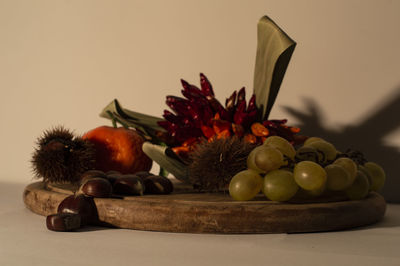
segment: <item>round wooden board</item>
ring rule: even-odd
[[[251,201],[243,202],[233,201],[227,194],[219,193],[197,193],[180,190],[170,195],[150,195],[122,198],[96,198],[95,200],[100,220],[106,224],[120,228],[156,231],[191,233],[282,233],[315,232],[341,230],[375,223],[383,218],[386,208],[386,204],[382,196],[376,193],[370,193],[368,197],[362,200],[354,201],[339,201],[319,203],[279,203],[268,201],[263,196]],[[72,194],[71,190],[54,188],[50,190],[41,182],[31,183],[26,187],[23,196],[26,206],[35,213],[46,216],[55,213],[58,205],[68,194]]]

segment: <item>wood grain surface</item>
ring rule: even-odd
[[[258,197],[254,200],[243,202],[233,201],[228,194],[220,193],[197,193],[184,188],[178,189],[171,195],[152,195],[118,198],[96,198],[95,202],[98,210],[99,218],[104,223],[114,227],[141,230],[190,233],[288,233],[328,231],[348,229],[375,223],[383,218],[386,208],[386,204],[382,196],[377,193],[370,193],[368,197],[362,200],[352,201],[337,200],[332,202],[312,203],[279,203],[266,200],[265,197]],[[46,216],[55,213],[58,205],[68,194],[72,194],[73,187],[47,187],[41,181],[26,186],[23,197],[26,206],[35,213]]]

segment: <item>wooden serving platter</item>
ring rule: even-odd
[[[372,191],[366,199],[354,201],[345,201],[340,199],[319,203],[279,203],[266,200],[266,198],[261,196],[252,201],[240,202],[232,200],[228,194],[218,193],[198,193],[175,186],[175,193],[168,195],[155,195],[135,196],[120,198],[96,198],[95,200],[100,220],[110,226],[131,229],[156,231],[190,233],[283,233],[316,232],[348,229],[375,223],[383,218],[386,208],[386,204],[382,196]],[[35,213],[46,216],[55,213],[59,204],[68,194],[72,194],[72,190],[67,188],[48,188],[41,181],[26,186],[23,197],[26,206]]]

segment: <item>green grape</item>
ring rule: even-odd
[[[314,141],[306,145],[308,147],[312,147],[323,154],[323,160],[321,160],[322,163],[326,163],[327,161],[331,161],[335,159],[337,154],[336,148],[330,143],[325,141]]]
[[[357,174],[355,179],[352,185],[348,188],[345,191],[349,199],[354,200],[358,200],[362,199],[366,197],[369,191],[369,187],[370,187],[368,179],[364,173],[360,171],[357,171]]]
[[[350,179],[349,184],[350,185],[353,183],[357,173],[357,164],[351,159],[346,157],[342,157],[337,159],[333,162],[333,164],[342,166],[350,175]]]
[[[370,172],[366,167],[362,165],[358,165],[358,170],[362,172],[367,178],[369,182],[370,187],[370,191],[371,191],[372,181],[372,177]]]
[[[229,186],[229,193],[232,198],[239,201],[244,201],[253,199],[261,190],[262,185],[263,181],[262,177],[254,170],[245,170],[236,174],[231,180]]]
[[[324,187],[327,179],[327,175],[324,169],[318,164],[314,162],[308,161],[302,161],[295,165],[293,175],[294,173],[294,178],[297,184],[302,188],[306,190],[316,190],[320,189]]]
[[[322,195],[326,190],[326,183],[325,185],[318,189],[314,190],[305,190],[301,188],[300,188],[294,197],[301,200],[308,199],[316,198],[317,197]]]
[[[381,190],[384,185],[386,177],[386,175],[382,167],[379,165],[373,162],[368,162],[364,164],[364,166],[368,171],[370,175],[371,181],[371,185],[370,189],[373,191],[377,191]]]
[[[285,164],[284,158],[281,152],[277,149],[273,147],[265,145],[261,145],[253,149],[250,153],[247,159],[247,165],[249,169],[252,169],[260,173],[265,173],[277,169]]]
[[[353,182],[354,180],[355,179],[350,176],[350,174],[342,165],[338,164],[330,164],[324,168],[327,174],[327,189],[333,191],[342,191],[349,187]]]
[[[304,191],[304,195],[305,195],[312,198],[320,196],[326,191],[327,186],[326,182],[321,188],[313,190],[302,190]]]
[[[294,180],[293,174],[291,172],[284,170],[273,170],[266,174],[264,178],[263,187],[262,191],[268,199],[275,201],[286,201],[292,198],[296,193],[299,187]]]
[[[312,197],[316,197],[321,196],[326,190],[327,186],[326,182],[321,188],[313,190],[306,190],[306,193],[310,195]]]
[[[296,151],[291,143],[290,143],[285,139],[279,136],[270,136],[265,140],[263,144],[272,146],[279,150],[282,154],[286,156],[292,160],[294,160],[295,154],[296,156]]]
[[[296,152],[296,159],[299,161],[309,161],[318,162],[319,160],[319,156],[320,156],[315,148],[306,146],[302,146],[304,147],[300,147]]]
[[[279,168],[279,170],[283,170],[288,171],[292,173],[293,173],[293,168],[292,167],[288,167],[282,166],[284,167]]]
[[[309,137],[304,143],[303,145],[306,146],[311,143],[317,141],[325,141],[325,140],[319,137]]]

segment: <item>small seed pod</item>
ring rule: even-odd
[[[107,178],[106,174],[103,171],[99,170],[88,170],[81,175],[80,180],[80,184],[82,184],[86,182],[88,180],[94,178]]]
[[[114,193],[118,194],[127,195],[143,195],[145,189],[142,179],[134,175],[123,175],[114,182],[113,189]]]
[[[55,214],[49,215],[46,218],[46,225],[49,230],[56,231],[72,231],[80,228],[81,226],[81,215],[79,214],[67,213],[59,213]]]
[[[87,197],[82,194],[77,195],[71,195],[65,198],[58,206],[57,213],[64,213],[79,214],[81,217],[81,226],[89,224],[94,224],[98,223],[98,215],[96,206],[92,197]]]
[[[112,192],[112,186],[110,182],[107,179],[98,177],[94,177],[87,180],[80,186],[79,192],[82,193],[87,196],[90,196],[98,198],[106,198],[111,196]]]
[[[145,193],[148,194],[170,194],[173,190],[173,185],[171,181],[167,178],[166,177],[151,175],[153,176],[149,176],[144,180],[145,188]]]

